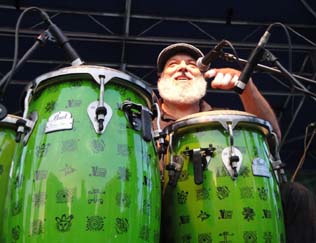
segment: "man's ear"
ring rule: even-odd
[[[161,73],[157,73],[157,78],[158,76],[157,82],[159,82],[161,78]]]

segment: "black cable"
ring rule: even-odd
[[[18,60],[19,39],[18,37],[19,35],[20,26],[22,19],[26,13],[32,10],[36,10],[42,13],[42,14],[46,14],[44,11],[36,7],[29,7],[31,8],[26,8],[21,14],[18,19],[17,22],[15,30],[15,37],[14,54],[13,61],[10,72],[9,77],[8,75],[6,79],[6,76],[3,77],[0,82],[0,86],[1,90],[0,91],[0,95],[2,95],[5,93],[6,89],[14,74],[14,72],[16,68]]]
[[[234,55],[236,58],[235,60],[238,65],[241,71],[242,67],[242,63],[241,63],[238,55],[236,50],[231,42],[227,40],[225,40],[225,42],[231,49],[234,54]]]
[[[310,40],[301,34],[299,33],[289,26],[286,26],[288,29],[301,38],[313,46],[316,46],[316,43]]]
[[[316,18],[316,12],[309,6],[305,0],[300,0],[301,2],[310,13]]]
[[[291,182],[294,182],[297,175],[299,171],[302,167],[304,163],[305,159],[306,156],[309,148],[314,137],[316,133],[315,123],[311,123],[306,127],[305,131],[304,146],[304,150],[299,162],[291,178]],[[307,144],[307,140],[308,132],[309,128],[313,128],[312,134],[308,142]]]
[[[276,22],[272,24],[268,27],[271,28],[277,25],[281,26],[285,32],[287,39],[289,47],[289,62],[288,67],[290,72],[292,72],[292,68],[293,64],[292,65],[293,59],[293,49],[292,42],[289,32],[287,28],[283,23],[279,22]]]

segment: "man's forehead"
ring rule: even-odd
[[[196,59],[190,55],[186,53],[180,53],[176,54],[169,58],[166,63],[169,63],[170,61],[177,60],[195,61],[196,61]]]

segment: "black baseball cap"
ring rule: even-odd
[[[200,49],[197,48],[192,45],[185,43],[177,43],[168,46],[162,50],[158,56],[157,61],[157,70],[159,74],[162,72],[167,61],[173,56],[179,53],[185,53],[191,56],[195,59],[197,60],[199,58],[204,56]]]

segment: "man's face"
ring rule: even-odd
[[[158,89],[160,94],[163,99],[174,103],[185,104],[189,104],[197,102],[205,95],[206,89],[206,82],[203,77],[200,71],[196,65],[196,60],[190,56],[186,54],[177,54],[169,59],[166,63],[164,69],[158,82]]]

